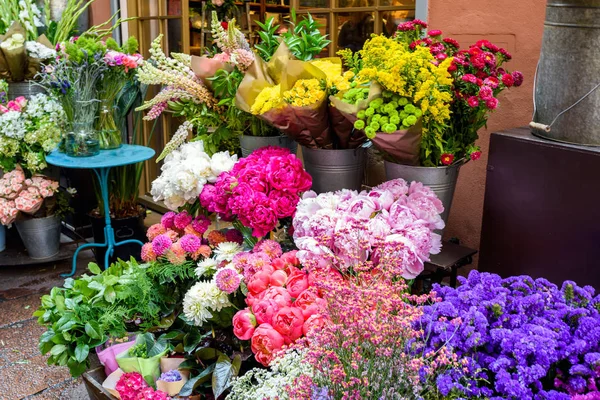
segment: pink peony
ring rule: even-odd
[[[282,190],[287,190],[293,193],[300,193],[309,190],[312,184],[312,179],[308,173],[304,170],[300,161],[295,155],[290,154],[284,157],[271,157],[266,168],[266,173],[270,183],[275,189]]]
[[[271,299],[267,299],[263,298],[252,305],[252,311],[255,317],[258,324],[268,323],[271,324],[274,315],[278,312],[281,307],[275,301]]]
[[[270,206],[266,205],[259,204],[253,208],[252,212],[249,216],[249,224],[252,229],[252,235],[259,238],[266,236],[270,232],[275,229],[278,223],[277,216],[274,211]]]
[[[283,192],[275,190],[269,193],[269,198],[271,201],[271,206],[275,211],[277,218],[284,218],[293,216],[296,210],[299,198],[296,194]]]
[[[284,344],[284,337],[279,333],[269,324],[261,324],[256,329],[251,340],[251,347],[257,361],[263,365],[268,366],[272,360],[274,353],[282,348]]]
[[[308,335],[312,332],[316,330],[321,330],[325,324],[325,320],[322,314],[313,314],[304,322],[303,329],[303,333],[304,335]]]
[[[214,279],[215,279],[215,283],[218,289],[228,294],[232,294],[239,288],[241,281],[240,275],[232,268],[222,268],[216,272]]]
[[[301,310],[305,320],[309,318],[311,315],[322,312],[326,306],[326,301],[318,296],[317,289],[310,287],[301,293],[296,299],[293,304],[293,306]]]
[[[234,316],[232,321],[233,327],[233,331],[237,338],[241,340],[250,340],[252,336],[255,331],[255,327],[257,326],[257,322],[255,317],[252,313],[250,309],[246,308],[246,309],[238,311]]]
[[[275,286],[269,288],[265,291],[263,296],[263,300],[273,300],[280,308],[285,307],[289,307],[292,303],[292,297],[288,290],[284,288]]]
[[[375,187],[374,190],[389,191],[393,196],[395,200],[408,193],[409,187],[406,181],[402,179],[395,179],[393,180],[387,181]]]
[[[304,322],[304,318],[301,309],[294,307],[283,307],[273,317],[271,324],[277,332],[279,332],[284,338],[284,344],[290,344],[302,336]]]
[[[296,298],[304,291],[308,288],[308,277],[306,273],[307,272],[300,271],[290,276],[287,281],[286,286],[288,292],[291,297]]]
[[[263,271],[259,271],[253,275],[247,283],[248,292],[255,295],[264,291],[269,287],[270,283],[270,273]]]
[[[271,274],[270,279],[270,285],[273,286],[283,287],[285,284],[288,278],[288,276],[285,271],[281,270],[276,270]]]

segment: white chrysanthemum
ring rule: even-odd
[[[206,274],[209,273],[213,273],[216,271],[218,263],[215,259],[209,258],[202,261],[201,261],[197,264],[197,268],[195,269],[195,273],[197,277],[202,277]]]
[[[230,302],[227,294],[219,290],[213,282],[206,282],[202,281],[195,284],[185,295],[183,303],[183,310],[186,318],[197,326],[200,326],[209,319],[213,317],[212,312],[219,312],[224,308],[232,306]]]
[[[243,251],[243,247],[237,243],[233,242],[224,242],[220,243],[214,251],[215,257],[217,262],[227,261],[231,262],[236,254]]]

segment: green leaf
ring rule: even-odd
[[[202,371],[199,375],[194,377],[187,381],[185,385],[184,385],[179,393],[179,397],[186,396],[190,396],[196,387],[197,387],[208,380],[213,372],[215,368],[215,364],[211,364],[211,365]]]
[[[69,368],[70,373],[73,377],[77,377],[81,375],[86,371],[87,367],[87,359],[86,361],[81,363],[76,361],[76,360],[72,358],[68,361],[67,365]]]
[[[50,354],[54,356],[57,356],[63,353],[67,348],[66,346],[61,344],[56,344],[58,345],[54,345],[50,351]]]
[[[50,341],[51,342],[42,343],[41,341],[38,346],[38,347],[42,355],[44,355],[48,353],[52,348],[54,345],[54,343]]]
[[[104,292],[104,299],[109,303],[114,303],[116,299],[116,293],[114,288],[112,287],[107,287],[105,291]]]
[[[88,345],[83,343],[78,343],[75,350],[75,356],[76,360],[80,363],[87,359],[89,352],[90,349]]]
[[[88,288],[93,289],[97,291],[101,292],[106,289],[106,286],[101,283],[96,281],[93,281],[88,284]]]
[[[100,339],[101,337],[100,329],[97,323],[95,322],[87,322],[85,325],[85,331],[88,336],[93,339]]]
[[[66,278],[63,286],[68,289],[72,289],[74,285],[74,279],[72,278]]]
[[[40,343],[45,343],[50,342],[53,337],[55,336],[55,332],[51,329],[49,329],[41,335],[40,339]]]
[[[235,375],[235,369],[232,364],[228,356],[223,355],[218,358],[216,363],[214,371],[212,377],[212,387],[215,398],[217,398],[227,390],[231,385],[231,380]]]
[[[95,275],[98,275],[102,273],[102,271],[99,266],[95,263],[90,263],[88,266],[89,271]]]

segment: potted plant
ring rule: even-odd
[[[61,219],[67,213],[71,210],[66,192],[59,191],[58,182],[40,175],[35,175],[27,179],[23,170],[18,166],[14,170],[6,173],[0,181],[0,220],[3,225],[10,225],[14,222],[30,257],[36,259],[43,259],[55,256],[59,252]]]

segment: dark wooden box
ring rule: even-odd
[[[570,279],[581,285],[591,285],[600,290],[600,148],[571,145],[551,141],[533,136],[527,127],[492,134],[491,138],[486,187],[479,264],[479,270],[497,273],[503,277],[526,274],[535,277],[544,277],[557,284]]]

